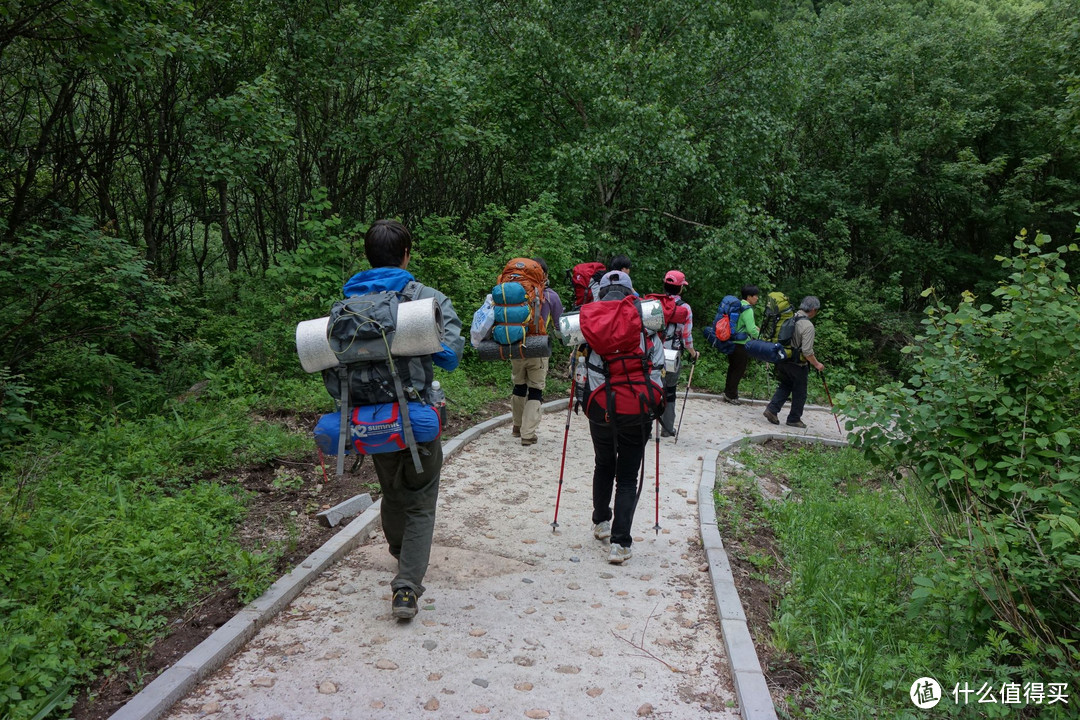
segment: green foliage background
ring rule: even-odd
[[[324,410],[329,400],[298,371],[292,337],[296,322],[322,316],[348,276],[363,268],[361,233],[378,217],[399,217],[416,232],[415,274],[449,294],[466,322],[509,255],[544,255],[557,288],[573,263],[628,253],[639,290],[656,291],[667,268],[684,269],[700,326],[722,298],[745,283],[823,299],[818,342],[834,386],[918,376],[919,356],[900,352],[914,338],[927,286],[947,305],[972,292],[995,311],[1010,312],[1013,300],[993,291],[1012,269],[998,262],[1022,227],[1059,239],[1072,236],[1080,197],[1080,11],[1075,0],[830,1],[780,0],[565,2],[230,0],[226,2],[41,0],[0,7],[0,395],[0,574],[16,580],[0,591],[4,637],[37,637],[49,608],[15,626],[11,609],[40,590],[14,569],[53,551],[43,519],[64,499],[53,488],[96,488],[92,505],[120,497],[145,508],[180,496],[192,467],[234,465],[257,434],[244,415],[260,409]],[[0,677],[0,716],[26,717],[55,701],[59,678],[84,682],[118,646],[133,653],[135,620],[120,622],[116,635],[68,626],[78,652],[61,652],[48,642],[19,644],[22,673],[50,671],[39,680]],[[448,382],[464,406],[479,405],[501,378],[470,355]],[[143,434],[185,434],[199,427],[176,465],[161,441],[123,458],[115,452]],[[1058,647],[1061,617],[1013,618],[1016,636]],[[131,458],[159,469],[117,494],[112,479]],[[695,378],[710,388],[722,382],[724,361],[709,353]],[[1064,514],[1041,507],[1024,521],[1070,533]],[[226,488],[191,499],[216,503],[232,518],[232,492]],[[88,441],[88,464],[47,462]],[[1076,433],[1066,421],[1043,435],[1057,449]],[[199,412],[176,404],[205,381]],[[190,584],[204,582],[212,557],[191,564]],[[251,457],[294,452],[281,437]],[[114,609],[114,617],[152,617],[130,603]],[[78,584],[78,569],[60,562],[57,578]],[[1008,334],[1001,343],[1046,342],[1045,336]],[[193,520],[184,527],[193,534],[222,532]],[[63,553],[75,552],[83,539],[63,534]],[[767,393],[768,378],[753,375],[748,386]],[[1007,552],[1039,549],[1011,537]]]

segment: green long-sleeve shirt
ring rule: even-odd
[[[760,331],[757,325],[755,316],[752,305],[744,299],[742,302],[742,309],[735,329],[735,333],[745,333],[749,336],[747,339],[759,337]],[[736,344],[746,344],[746,339],[735,340]]]

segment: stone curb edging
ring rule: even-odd
[[[741,713],[744,720],[778,720],[775,708],[747,622],[745,612],[735,584],[728,557],[718,528],[713,493],[716,482],[716,465],[720,454],[747,443],[760,444],[772,439],[819,443],[834,446],[847,446],[847,441],[808,435],[773,433],[765,433],[721,441],[717,449],[711,450],[704,455],[698,494],[699,521],[703,547],[707,558],[725,649],[727,653]]]
[[[237,614],[150,683],[111,716],[108,720],[157,720],[200,682],[219,668],[281,610],[300,594],[307,585],[358,545],[380,518],[381,498],[358,516],[286,575],[280,578],[260,597],[240,610]],[[508,423],[513,418],[509,412],[469,428],[444,444],[444,458],[448,458],[460,451],[467,443],[486,432]],[[561,399],[545,403],[540,407],[544,413],[566,408],[569,401]]]

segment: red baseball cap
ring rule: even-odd
[[[666,284],[678,286],[687,286],[690,284],[686,281],[684,273],[678,270],[671,270],[664,276],[664,283]]]

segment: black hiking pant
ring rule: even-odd
[[[631,530],[637,498],[637,487],[639,472],[650,433],[651,421],[647,415],[616,415],[614,423],[597,422],[590,418],[590,431],[594,448],[595,462],[593,478],[593,503],[592,522],[596,524],[610,520],[612,524],[610,543],[629,547],[633,544]],[[613,488],[614,492],[614,513],[611,508]]]
[[[724,394],[731,400],[739,399],[738,388],[741,380],[744,376],[749,363],[750,357],[744,345],[736,343],[735,348],[732,353],[728,355],[728,367],[725,382]]]
[[[802,416],[807,395],[809,364],[799,364],[792,362],[782,362],[776,364],[777,373],[779,380],[778,386],[767,407],[768,411],[778,415],[790,395],[791,405],[786,422],[791,423],[799,422]]]

